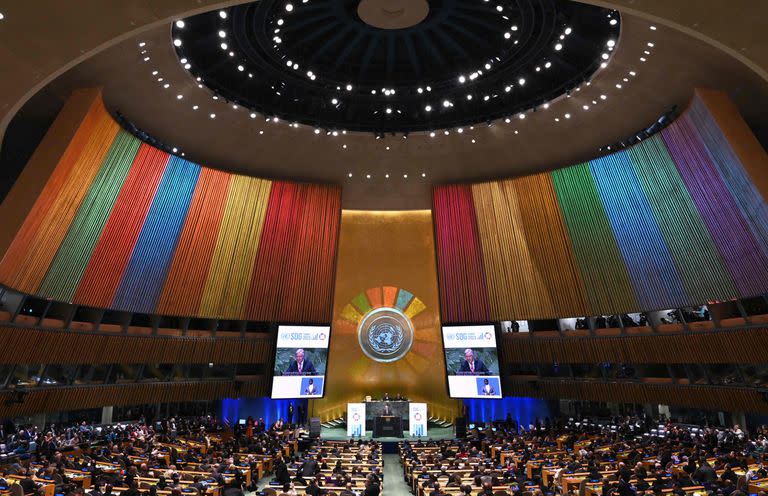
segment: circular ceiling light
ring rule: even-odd
[[[357,8],[357,13],[360,19],[365,23],[376,28],[387,30],[394,30],[410,28],[419,24],[426,19],[430,11],[429,3],[425,0],[361,0]]]

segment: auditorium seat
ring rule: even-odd
[[[44,318],[41,323],[41,327],[50,328],[54,328],[59,329],[64,328],[64,321],[60,319],[48,318]]]
[[[636,327],[626,327],[625,330],[625,334],[630,335],[636,335],[647,334],[651,332],[651,328],[646,326],[640,326]]]
[[[197,330],[189,329],[187,332],[187,336],[198,337],[212,337],[212,332],[209,330]]]
[[[676,323],[672,323],[668,324],[660,324],[656,327],[659,332],[671,332],[669,333],[678,332],[682,332],[684,328],[682,324]]]
[[[621,329],[619,328],[600,328],[595,330],[595,335],[600,336],[617,336],[621,334]],[[627,328],[627,332],[628,330],[632,328]]]
[[[99,329],[99,331],[118,333],[122,332],[122,326],[118,324],[100,324]]]
[[[714,322],[710,321],[701,321],[699,322],[692,322],[688,324],[690,329],[696,331],[707,330],[715,328]]]
[[[757,315],[753,315],[749,317],[750,322],[754,324],[761,324],[768,323],[768,314],[761,314]]]
[[[672,382],[672,378],[666,377],[645,377],[640,379],[642,380],[640,381],[647,383],[670,383]]]
[[[737,327],[745,325],[747,323],[745,319],[741,317],[730,317],[732,318],[720,319],[720,327]]]
[[[23,315],[19,314],[16,318],[14,322],[19,325],[37,326],[38,321],[38,317],[33,316],[29,315]]]
[[[182,335],[182,331],[180,329],[174,328],[158,328],[157,333],[158,335],[167,336],[180,336]]]
[[[151,335],[152,333],[152,328],[147,327],[135,326],[129,326],[128,329],[128,333],[130,334],[141,335]]]
[[[560,332],[555,330],[550,330],[552,331],[534,331],[533,335],[534,334],[537,337],[560,337]]]
[[[569,337],[586,337],[590,335],[590,333],[589,329],[579,329],[577,330],[572,330],[564,331],[563,335]]]
[[[240,332],[238,331],[217,331],[216,336],[218,337],[222,337],[239,338],[240,336]]]
[[[95,324],[91,322],[72,321],[69,326],[70,329],[75,330],[80,330],[91,331],[95,330]]]

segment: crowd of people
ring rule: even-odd
[[[763,456],[768,444],[768,431],[760,428],[750,437],[737,425],[732,428],[662,424],[648,419],[624,418],[605,423],[575,420],[536,422],[526,430],[510,420],[471,430],[466,439],[456,440],[404,442],[400,454],[412,469],[411,477],[416,478],[425,495],[458,494],[534,496],[545,494],[585,495],[589,483],[596,496],[674,495],[684,496],[687,488],[698,487],[702,495],[737,496],[749,494],[749,482],[768,478],[768,466],[763,466]],[[580,487],[566,489],[563,481],[575,474],[585,481]],[[420,449],[431,446],[437,449],[427,450]],[[543,476],[546,470],[552,477]]]
[[[237,496],[256,488],[257,478],[253,477],[247,482],[245,470],[256,475],[260,459],[281,457],[286,445],[300,432],[277,424],[267,427],[255,420],[249,430],[234,430],[217,422],[214,416],[185,419],[168,419],[150,424],[142,422],[92,426],[85,423],[69,426],[52,425],[43,430],[33,426],[16,427],[6,423],[0,433],[0,491],[7,490],[17,481],[26,496],[43,493],[43,486],[54,484],[56,495],[82,496],[86,493],[95,496],[137,496],[141,494],[157,495],[159,490],[174,496],[192,493],[199,496],[210,486],[220,487],[222,496]],[[77,483],[80,474],[87,474],[92,482],[89,491]],[[183,473],[191,468],[199,474],[194,476]]]

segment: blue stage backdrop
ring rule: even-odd
[[[528,427],[537,417],[543,421],[548,415],[551,419],[557,415],[559,408],[557,401],[526,397],[506,397],[499,400],[473,399],[464,400],[467,409],[469,422],[488,422],[496,420],[505,420],[508,414],[520,425]]]
[[[290,400],[286,399],[274,400],[267,397],[261,398],[228,398],[221,401],[219,408],[219,418],[232,424],[237,423],[239,419],[246,419],[250,416],[256,419],[263,418],[267,425],[274,423],[279,417],[286,421],[289,403],[293,403],[294,409],[293,420],[294,424],[297,420],[299,405],[301,404],[304,410],[306,417],[307,407],[307,400]]]

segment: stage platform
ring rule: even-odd
[[[428,428],[428,436],[422,437],[422,440],[432,439],[436,440],[449,439],[453,439],[455,435],[453,427],[442,428],[438,427]],[[346,428],[329,428],[323,427],[321,430],[321,438],[327,440],[348,440]],[[408,436],[407,434],[403,437],[377,437],[376,440],[382,442],[395,442],[407,440],[415,441],[419,438]],[[361,438],[368,440],[372,439],[372,431],[366,431],[366,435]]]

